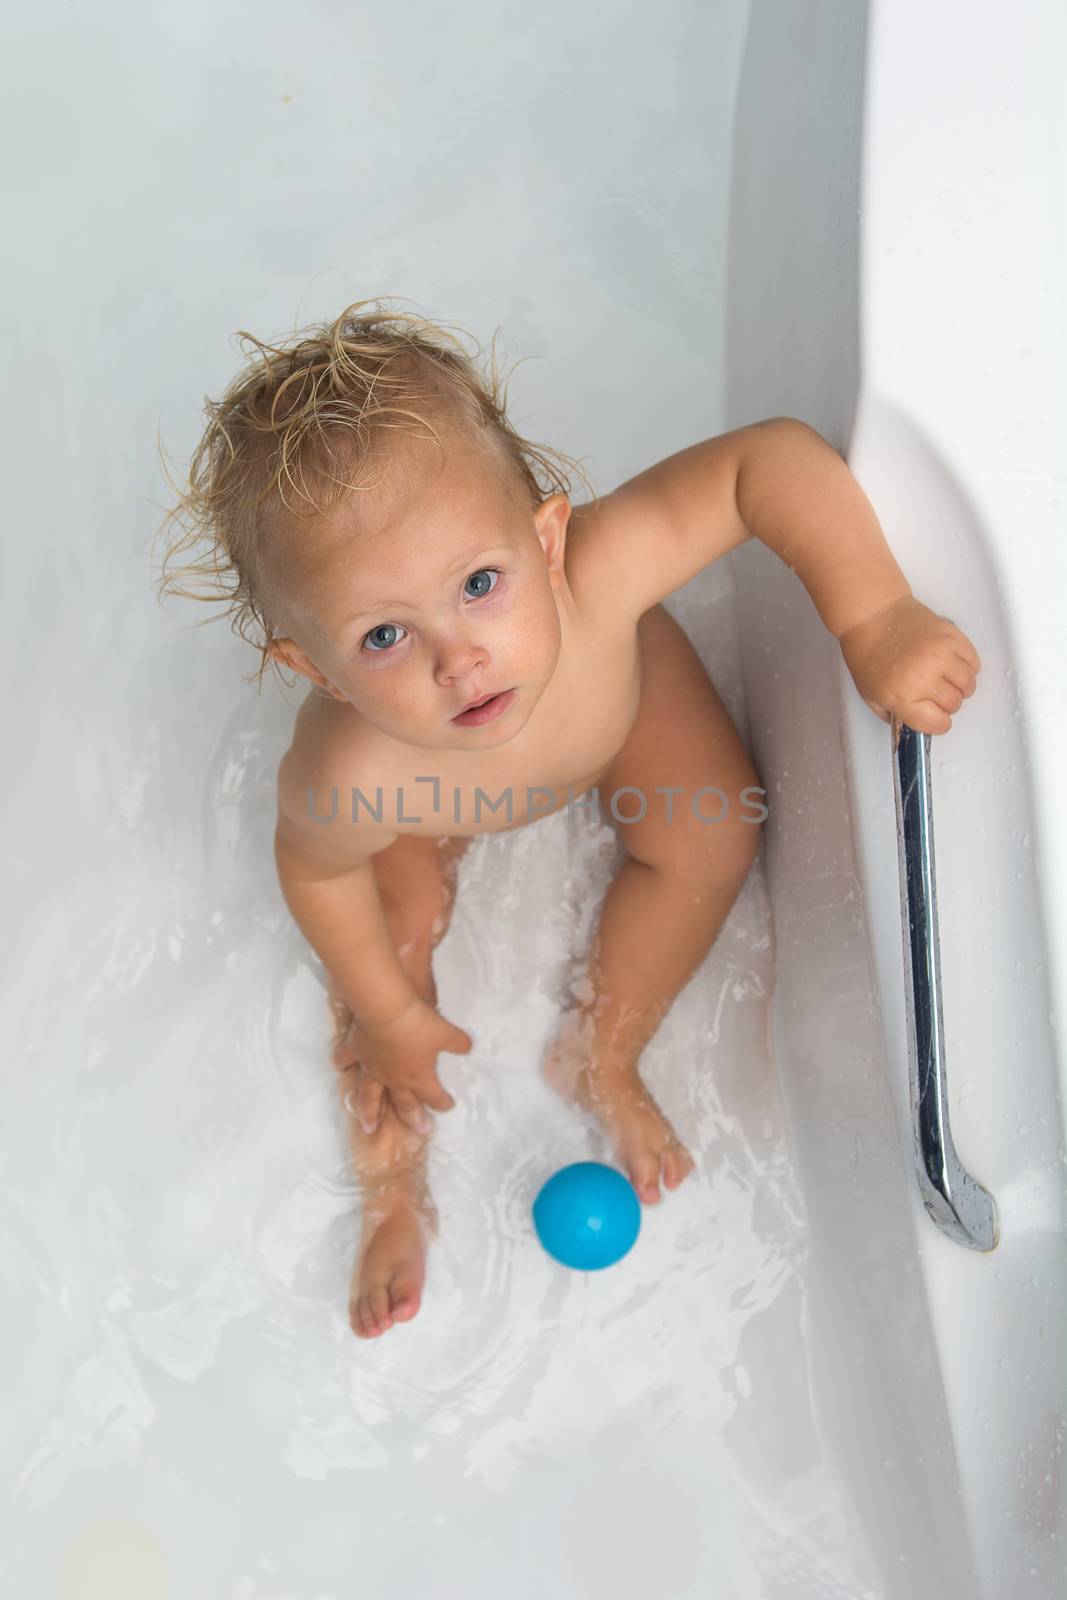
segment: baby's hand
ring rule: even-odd
[[[950,731],[951,717],[974,692],[981,661],[969,639],[946,618],[937,615],[911,595],[891,602],[875,615],[841,633],[839,641],[848,668],[865,703],[887,724],[893,714],[916,732],[935,734]]]
[[[434,1007],[416,997],[402,1014],[386,1023],[361,1022],[353,1018],[343,1043],[343,1054],[358,1059],[357,1112],[367,1133],[376,1131],[387,1091],[399,1119],[417,1132],[426,1132],[424,1105],[440,1111],[454,1108],[455,1102],[442,1085],[436,1073],[436,1057],[441,1050],[465,1055],[472,1047],[471,1036],[443,1018]]]

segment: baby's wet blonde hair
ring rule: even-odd
[[[428,431],[444,450],[432,417],[456,426],[535,506],[555,491],[571,495],[570,470],[592,491],[580,463],[547,446],[536,445],[515,432],[507,418],[493,340],[490,374],[485,376],[448,327],[407,312],[386,310],[382,300],[361,300],[348,305],[333,322],[300,330],[283,343],[269,345],[243,329],[234,336],[257,350],[217,402],[205,396],[207,424],[189,462],[186,482],[175,482],[160,449],[164,472],[178,497],[154,532],[169,540],[155,587],[160,600],[168,594],[226,606],[232,629],[260,652],[257,688],[269,659],[278,670],[270,645],[281,636],[283,593],[277,574],[292,540],[310,538],[309,519],[321,519],[343,499],[380,481],[369,474],[388,452],[390,433]],[[207,547],[195,560],[180,560],[203,543]]]

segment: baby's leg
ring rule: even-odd
[[[378,1128],[369,1135],[358,1121],[355,1090],[358,1065],[340,1071],[339,1090],[345,1113],[352,1163],[362,1196],[362,1235],[352,1278],[349,1307],[350,1323],[358,1337],[372,1337],[417,1314],[425,1277],[426,1245],[437,1232],[437,1217],[426,1179],[426,1155],[430,1132],[418,1134],[398,1119],[387,1096]],[[458,858],[469,843],[467,839],[436,840],[403,835],[373,860],[385,915],[401,963],[419,994],[431,1004],[437,1003],[431,955],[449,925],[454,898]],[[336,1024],[335,1055],[352,1017],[342,997],[331,986],[330,1003]]]
[[[760,782],[734,726],[684,631],[661,605],[644,614],[640,626],[644,670],[642,701],[634,728],[598,784],[602,815],[613,825],[629,852],[605,897],[578,1003],[566,1016],[544,1062],[550,1083],[596,1115],[610,1136],[642,1202],[657,1202],[661,1175],[668,1189],[677,1187],[694,1164],[638,1073],[638,1059],[676,997],[709,951],[753,863],[760,833],[742,799],[743,790]],[[717,786],[726,802],[697,793],[707,786]],[[670,805],[659,787],[675,789]]]

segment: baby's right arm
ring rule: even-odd
[[[417,1128],[420,1102],[441,1111],[455,1104],[436,1075],[436,1057],[441,1050],[464,1054],[470,1039],[421,999],[401,965],[383,911],[371,858],[391,843],[397,835],[361,826],[331,836],[303,810],[307,789],[291,751],[279,767],[275,856],[280,885],[295,921],[321,959],[337,991],[352,1011],[362,1070],[388,1090],[398,1117]]]

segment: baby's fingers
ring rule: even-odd
[[[938,678],[924,686],[925,692],[920,698],[907,700],[898,714],[907,725],[919,732],[942,734],[951,730],[951,717],[960,711],[965,698],[974,693],[975,682],[961,661],[955,658],[955,664]]]
[[[410,1091],[392,1090],[393,1105],[398,1119],[417,1134],[425,1135],[432,1129],[432,1123],[428,1114],[414,1093]]]
[[[977,685],[977,668],[973,669],[967,660],[957,652],[952,661],[946,669],[946,674],[966,698],[974,693]]]
[[[951,718],[932,698],[913,702],[903,710],[900,716],[905,725],[920,733],[939,734],[947,733],[951,728]]]
[[[954,635],[952,642],[956,655],[961,658],[965,665],[974,675],[981,671],[981,661],[977,651],[966,636],[957,629]]]
[[[949,631],[946,636],[956,651],[967,663],[970,668],[976,673],[981,670],[981,661],[977,651],[969,638],[955,623],[952,619],[943,615],[940,620],[945,623]]]
[[[445,1089],[435,1073],[431,1073],[425,1083],[419,1087],[419,1093],[423,1102],[437,1111],[447,1111],[453,1109],[455,1105],[455,1100]]]
[[[369,1077],[366,1071],[361,1071],[359,1084],[357,1090],[357,1110],[361,1126],[366,1133],[371,1134],[375,1132],[380,1122],[384,1109],[385,1089],[382,1084]]]
[[[945,676],[941,680],[932,693],[931,698],[942,710],[950,714],[955,714],[961,707],[964,696],[962,691],[949,677]]]

